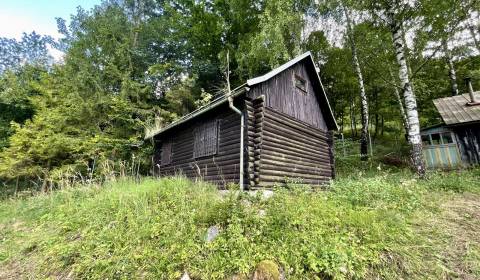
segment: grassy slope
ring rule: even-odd
[[[232,195],[221,196],[214,188],[205,184],[196,184],[181,178],[154,180],[148,179],[139,184],[125,181],[97,188],[74,188],[24,199],[5,201],[0,204],[0,278],[93,278],[97,279],[114,278],[178,279],[185,270],[198,279],[221,279],[237,273],[248,274],[259,261],[271,258],[281,265],[289,279],[342,278],[398,279],[399,277],[421,279],[438,279],[450,277],[469,279],[480,278],[480,239],[477,235],[480,229],[480,169],[460,173],[433,173],[427,181],[412,180],[412,174],[404,171],[391,172],[381,171],[373,175],[357,172],[336,180],[330,192],[308,192],[300,188],[279,191],[270,199],[265,201],[260,196]],[[211,224],[221,227],[221,234],[211,243],[204,242],[206,231]]]

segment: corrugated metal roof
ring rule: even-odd
[[[480,105],[472,106],[467,105],[470,101],[469,93],[465,94],[455,96],[437,99],[433,101],[443,120],[447,125],[452,125],[480,121]],[[480,92],[475,92],[476,99],[480,99]]]

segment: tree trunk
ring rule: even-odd
[[[17,176],[16,180],[15,191],[14,195],[16,198],[18,194],[19,184],[19,176]]]
[[[353,140],[355,136],[356,138],[357,132],[356,125],[355,108],[354,98],[352,95],[350,107],[350,111],[351,129],[351,134]]]
[[[381,115],[381,135],[384,136],[384,117],[385,116]]]
[[[442,40],[442,44],[446,61],[449,69],[449,75],[451,87],[451,92],[452,96],[454,96],[458,95],[458,86],[456,78],[456,72],[454,66],[453,60],[450,52],[448,48],[448,44],[446,39]]]
[[[360,147],[361,160],[368,160],[368,129],[369,121],[368,104],[364,84],[363,76],[360,65],[358,57],[354,38],[352,28],[352,23],[350,17],[349,12],[344,5],[344,12],[346,17],[347,23],[347,37],[348,37],[352,53],[352,57],[353,61],[354,69],[357,76],[360,91],[361,109],[361,118],[362,126],[361,130]]]
[[[375,101],[374,110],[375,111],[374,115],[375,125],[373,139],[375,141],[378,134],[379,128],[378,130],[379,122],[379,113],[378,115],[379,109],[379,104],[378,92],[377,88],[374,88],[373,91],[373,100]],[[373,129],[369,130],[372,131],[372,130]]]
[[[469,21],[467,24],[467,27],[473,40],[476,50],[480,52],[480,42],[477,40],[475,28],[473,26]]]
[[[344,117],[345,113],[343,110],[341,113],[341,122],[340,129],[340,133],[343,134],[344,130]]]
[[[411,147],[411,161],[418,175],[423,178],[425,174],[425,168],[423,160],[421,136],[420,135],[420,128],[416,98],[412,89],[408,72],[408,66],[406,60],[404,47],[404,42],[402,34],[401,23],[395,17],[395,12],[392,7],[388,12],[388,16],[390,21],[390,29],[393,37],[393,41],[396,55],[396,59],[399,66],[399,71],[398,73],[403,91],[403,95],[405,103],[405,108],[408,124],[408,141]]]
[[[477,33],[474,26],[471,21],[471,16],[472,12],[466,1],[459,1],[460,6],[463,13],[463,16],[466,20],[466,26],[473,40],[476,50],[480,52],[480,43],[478,40],[476,35]]]
[[[409,132],[408,120],[407,116],[405,112],[405,108],[403,103],[397,86],[394,86],[394,93],[397,100],[402,118],[402,123],[405,130],[405,134],[407,135],[407,141],[408,139],[408,130]],[[392,78],[393,80],[393,76],[392,74]]]

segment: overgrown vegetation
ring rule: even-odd
[[[133,159],[141,174],[151,176],[151,144],[143,143],[144,127],[154,126],[158,128],[205,103],[218,94],[223,94],[226,54],[230,53],[230,81],[233,88],[244,83],[246,79],[262,74],[306,51],[312,51],[341,132],[354,140],[360,136],[360,92],[358,78],[352,66],[351,42],[355,42],[357,57],[363,77],[370,121],[369,130],[373,140],[394,135],[403,138],[405,124],[401,112],[404,86],[398,76],[399,70],[389,22],[383,19],[389,7],[396,11],[404,33],[411,37],[404,56],[410,68],[410,77],[415,93],[422,127],[441,122],[432,104],[432,99],[451,95],[452,85],[456,85],[460,93],[468,91],[460,79],[468,75],[473,77],[474,89],[479,87],[478,22],[474,17],[480,10],[478,0],[355,1],[339,0],[317,1],[281,0],[257,1],[253,0],[217,1],[99,0],[99,4],[89,10],[79,9],[68,19],[57,18],[59,39],[33,33],[24,35],[20,40],[0,38],[0,172],[1,192],[24,188],[47,189],[92,177],[98,181],[131,168]],[[65,52],[62,61],[55,61],[49,54],[49,47]],[[347,11],[351,16],[349,41],[344,31]],[[454,69],[458,80],[447,78]]]
[[[278,262],[288,279],[397,279],[401,277],[412,279],[433,279],[468,276],[472,278],[478,277],[480,272],[480,240],[476,234],[480,228],[478,213],[480,193],[480,169],[447,173],[430,173],[427,180],[415,181],[409,171],[382,171],[376,177],[362,171],[336,180],[329,191],[316,191],[294,186],[278,189],[270,199],[265,199],[261,193],[251,194],[235,192],[221,194],[213,187],[202,182],[194,183],[183,178],[145,179],[140,183],[124,180],[102,186],[74,187],[28,198],[5,200],[0,207],[0,277],[68,277],[97,279],[114,278],[178,279],[185,270],[195,279],[222,279],[237,274],[248,275],[258,262],[267,259]],[[215,225],[220,228],[220,234],[211,242],[206,241],[207,228]],[[453,209],[444,205],[452,201],[471,204],[465,208]],[[449,250],[452,240],[456,240],[457,249]],[[464,219],[451,220],[450,215],[458,215]],[[468,228],[462,220],[467,218]]]
[[[462,92],[467,90],[450,75],[450,86],[446,74],[456,70],[459,79],[468,75],[478,78],[479,59],[478,20],[470,17],[480,11],[479,2],[472,0],[360,1],[234,0],[206,1],[108,0],[88,11],[79,8],[69,21],[58,19],[59,40],[36,34],[25,34],[20,41],[0,37],[0,274],[0,278],[178,279],[186,270],[195,279],[222,279],[235,275],[248,275],[260,263],[280,266],[287,279],[417,279],[480,278],[480,185],[479,169],[428,173],[425,180],[418,180],[409,169],[408,147],[404,138],[403,101],[392,93],[407,89],[397,76],[399,68],[395,59],[400,44],[393,44],[391,30],[393,19],[412,40],[402,51],[407,62],[417,101],[422,126],[440,122],[431,102],[435,98],[450,95],[454,85]],[[230,53],[231,82],[234,86],[283,63],[308,50],[312,52],[342,134],[350,139],[336,146],[338,177],[327,192],[293,185],[278,189],[272,198],[266,200],[261,193],[221,193],[206,183],[189,181],[184,178],[142,178],[151,168],[151,145],[142,142],[145,126],[154,125],[158,128],[203,104],[222,92],[225,55]],[[352,52],[345,39],[343,13],[348,10],[352,15],[350,42],[355,41],[369,109],[373,156],[366,162],[360,162],[357,139],[359,122],[359,85],[352,67]],[[54,62],[47,52],[50,46],[66,53],[61,63]],[[211,243],[206,240],[207,230],[213,226],[220,228],[220,233]],[[388,22],[382,21],[389,7],[398,14]]]

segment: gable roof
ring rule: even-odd
[[[310,51],[307,52],[295,58],[280,66],[261,76],[251,79],[247,80],[247,86],[253,86],[265,82],[272,78],[296,64],[302,61],[306,62],[307,69],[311,75],[312,82],[317,85],[321,92],[317,96],[319,100],[320,105],[324,105],[322,112],[325,118],[326,123],[328,128],[332,130],[338,130],[338,126],[325,91],[318,72],[314,62],[313,57]]]
[[[455,96],[442,98],[433,100],[435,106],[439,112],[443,120],[446,125],[452,125],[468,123],[473,122],[480,122],[480,106],[470,106],[466,104],[470,102],[469,94],[464,94]],[[475,92],[476,97],[480,100],[480,92]]]
[[[309,51],[297,57],[278,67],[263,75],[247,80],[247,83],[240,86],[233,90],[230,95],[222,95],[208,104],[197,109],[175,121],[164,127],[152,130],[146,133],[145,139],[148,139],[165,132],[170,129],[188,121],[211,110],[228,101],[228,96],[236,97],[248,91],[249,87],[262,83],[268,80],[296,64],[305,60],[311,73],[313,73],[314,80],[321,89],[321,93],[318,95],[320,104],[325,104],[326,109],[323,113],[326,119],[327,125],[329,129],[338,130],[338,126],[335,119],[319,75],[316,69],[311,53]]]
[[[247,84],[248,86],[252,86],[266,81],[284,71],[299,62],[308,57],[312,58],[311,54],[309,51],[295,58],[280,66],[261,76],[260,76],[247,80]]]

